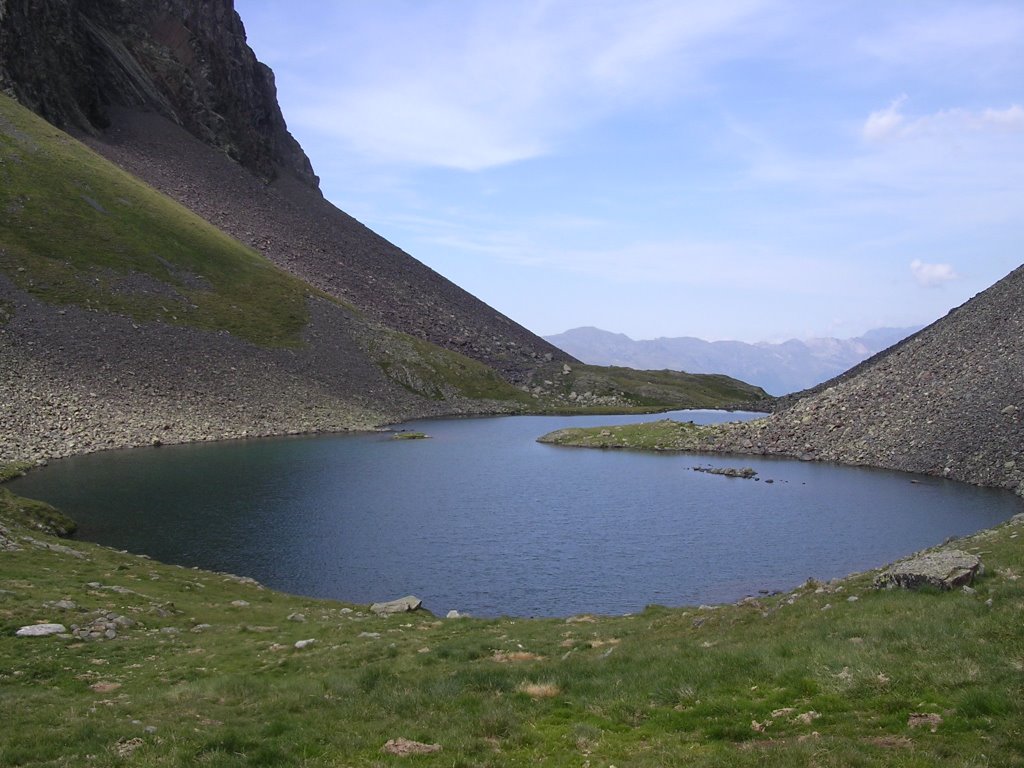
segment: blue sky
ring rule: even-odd
[[[275,71],[281,105],[290,129],[309,154],[328,199],[436,270],[535,332],[549,334],[588,324],[640,338],[681,335],[754,341],[816,336],[854,336],[873,327],[930,323],[1024,261],[1024,3],[932,0],[810,2],[806,0],[507,0],[350,0],[282,3],[269,0],[235,0],[254,51]]]

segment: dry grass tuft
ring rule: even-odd
[[[524,683],[517,689],[535,699],[550,698],[557,696],[561,692],[559,687],[553,683],[548,682],[546,683]]]
[[[531,652],[521,651],[510,652],[502,651],[495,651],[491,658],[498,663],[510,663],[528,661],[535,661],[544,660],[543,656]]]

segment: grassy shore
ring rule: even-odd
[[[1009,524],[956,543],[983,556],[986,570],[972,592],[877,591],[868,574],[715,608],[650,608],[625,617],[578,616],[559,620],[439,619],[424,612],[377,618],[364,607],[285,595],[227,575],[171,566],[87,543],[56,539],[3,517],[8,539],[20,549],[0,552],[0,761],[5,766],[249,766],[364,766],[406,764],[438,766],[666,766],[859,765],[948,766],[1024,764],[1024,581],[1024,523]],[[19,627],[43,621],[85,627],[116,620],[115,639],[16,638]],[[399,737],[442,747],[436,753],[398,758],[381,751],[386,742]]]

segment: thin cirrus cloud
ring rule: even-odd
[[[747,33],[747,25],[772,5],[766,0],[741,0],[726,4],[643,0],[629,4],[602,2],[588,4],[537,2],[505,6],[470,3],[453,12],[449,6],[423,8],[432,28],[441,22],[437,14],[448,14],[445,39],[391,50],[388,60],[368,52],[352,51],[350,67],[341,78],[325,77],[305,104],[291,111],[290,119],[297,127],[331,137],[375,162],[477,171],[548,154],[575,130],[638,101],[662,99],[667,90],[692,88],[712,61],[729,55],[730,42]]]
[[[937,66],[958,76],[974,80],[1003,76],[1005,66],[1015,67],[1019,61],[1018,51],[1024,31],[1024,12],[1018,3],[982,3],[972,2],[943,7],[937,3],[928,8],[903,6],[909,13],[882,30],[857,41],[857,49],[866,56],[898,67],[933,70]],[[974,62],[984,58],[985,67],[963,66],[963,61]],[[893,4],[886,11],[900,10],[901,5]]]

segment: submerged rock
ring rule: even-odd
[[[926,553],[895,564],[875,578],[875,586],[879,588],[892,588],[896,587],[912,589],[928,585],[944,590],[949,590],[970,584],[975,576],[982,571],[982,563],[978,556],[959,550],[952,549]]]

